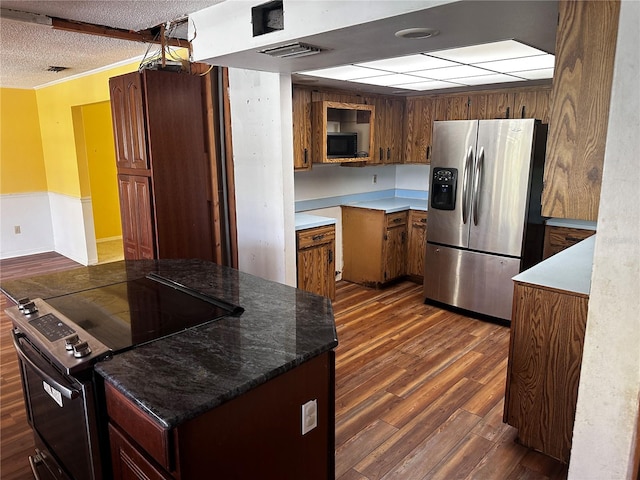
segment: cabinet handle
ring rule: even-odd
[[[427,223],[427,219],[425,218],[421,218],[420,221],[421,223],[425,223],[425,224]]]
[[[393,221],[393,223],[400,223],[402,222],[402,218],[394,218]]]
[[[510,107],[507,107],[506,110],[506,117],[504,118],[509,119],[510,117]]]
[[[316,234],[318,235],[314,235],[312,238],[313,241],[319,241],[323,239],[325,235],[326,234]]]
[[[308,162],[308,150],[306,147],[304,150],[304,164],[306,165]]]
[[[390,160],[391,156],[391,150],[388,146],[387,151],[387,160]]]
[[[333,250],[329,250],[328,253],[328,262],[329,264],[333,263]]]
[[[571,242],[579,242],[584,239],[575,237],[570,236],[566,236],[565,239],[566,241]]]
[[[430,159],[431,147],[429,144],[426,149],[426,160],[428,160]]]
[[[382,161],[383,161],[384,157],[383,149],[381,146],[379,149],[379,160]]]

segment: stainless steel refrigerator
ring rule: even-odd
[[[511,320],[513,292],[512,277],[541,260],[544,231],[544,220],[541,215],[541,198],[547,126],[534,119],[505,119],[501,120],[434,121],[432,156],[424,282],[424,296],[426,301],[433,301],[505,320]]]

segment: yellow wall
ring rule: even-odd
[[[137,62],[123,66],[36,90],[43,152],[47,183],[49,191],[76,197],[90,196],[89,174],[85,163],[81,161],[79,165],[74,134],[74,121],[72,108],[109,100],[108,78],[136,70],[138,66]]]
[[[114,237],[122,235],[120,214],[114,141],[112,130],[112,122],[110,102],[102,102],[81,107],[81,112],[84,135],[84,141],[91,193],[95,232],[97,240]]]
[[[47,181],[45,173],[43,152],[36,96],[35,90],[12,89],[2,88],[0,92],[0,194],[39,192],[47,191]]]

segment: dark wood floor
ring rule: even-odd
[[[384,290],[374,290],[339,281],[334,306],[339,343],[336,353],[336,478],[340,480],[411,479],[564,480],[568,474],[566,466],[543,455],[529,450],[515,443],[516,431],[502,422],[509,330],[505,327],[474,319],[422,304],[420,285],[405,281]],[[32,479],[26,458],[33,448],[32,436],[26,420],[16,359],[9,335],[10,324],[4,312],[0,316],[0,402],[0,477],[4,480]],[[78,264],[56,254],[45,254],[17,259],[0,261],[0,279],[5,279],[72,268]],[[0,294],[0,310],[7,307],[7,298]]]

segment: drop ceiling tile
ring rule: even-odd
[[[405,73],[415,71],[435,68],[439,68],[458,65],[457,63],[421,54],[413,55],[386,59],[363,63],[355,64],[360,66],[379,69],[397,73]]]
[[[499,83],[515,82],[519,81],[523,81],[523,78],[515,76],[503,74],[492,74],[490,75],[485,75],[472,77],[460,78],[455,79],[454,81],[467,86],[484,85]]]
[[[415,83],[416,81],[420,81],[420,78],[413,76],[402,74],[387,74],[389,75],[376,76],[349,80],[353,82],[364,83],[373,85],[386,86],[394,86],[401,85],[407,83]]]
[[[476,67],[467,65],[459,65],[457,66],[412,72],[411,74],[414,75],[436,80],[448,80],[456,78],[474,76],[491,74],[492,72]]]
[[[513,74],[528,80],[548,79],[553,78],[554,68],[547,68],[543,69],[539,69],[524,71],[516,72]]]
[[[325,69],[306,71],[299,72],[299,74],[339,80],[351,80],[355,78],[360,78],[370,76],[380,75],[383,72],[363,67],[351,65],[346,65],[344,66],[334,67]]]
[[[502,73],[507,73],[528,70],[534,70],[546,68],[553,68],[555,57],[549,54],[542,54],[533,56],[488,62],[483,62],[474,64],[475,66]]]
[[[407,89],[419,91],[432,90],[452,88],[459,87],[464,85],[460,83],[449,82],[443,81],[421,81],[423,82],[410,83],[399,85],[393,85],[391,86]]]
[[[494,61],[520,57],[529,56],[545,53],[537,49],[518,42],[513,40],[505,40],[507,41],[496,42],[451,49],[434,52],[429,52],[429,55],[440,58],[467,64],[474,64],[480,62]]]

